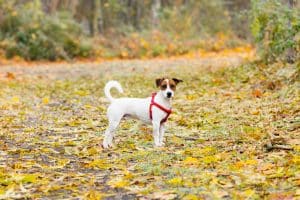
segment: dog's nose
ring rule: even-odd
[[[172,93],[171,92],[167,92],[167,96],[169,99],[172,95]]]

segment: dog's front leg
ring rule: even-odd
[[[163,139],[165,131],[165,125],[163,122],[160,126],[159,136],[159,140],[160,146],[163,146],[164,144]]]
[[[154,121],[152,122],[153,126],[153,134],[154,142],[155,146],[161,146],[160,143],[159,137],[160,133],[159,135],[160,129],[160,122],[158,121]]]

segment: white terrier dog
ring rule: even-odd
[[[115,81],[109,81],[105,86],[104,91],[105,95],[111,103],[107,110],[107,116],[109,121],[109,125],[106,131],[103,143],[103,147],[107,148],[112,146],[112,142],[116,129],[120,122],[123,117],[129,117],[142,120],[145,123],[153,125],[154,146],[164,146],[163,138],[165,130],[165,123],[167,119],[171,113],[171,100],[174,95],[176,89],[176,85],[180,82],[182,82],[182,80],[174,78],[170,79],[166,78],[160,78],[156,80],[156,84],[160,89],[160,91],[152,94],[152,97],[144,98],[120,98],[116,99],[111,96],[110,92],[111,88],[115,88],[121,93],[123,93],[123,90],[119,82]]]

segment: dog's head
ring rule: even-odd
[[[174,95],[176,88],[177,84],[184,81],[181,80],[176,78],[159,78],[157,79],[156,80],[156,86],[159,87],[162,92],[163,96],[168,99],[172,98]]]

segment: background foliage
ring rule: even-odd
[[[222,0],[207,1],[159,0],[154,1],[148,0],[144,1],[128,0],[117,1],[113,0],[77,0],[71,1],[61,0],[7,1],[1,0],[0,5],[0,36],[1,40],[0,47],[7,57],[19,56],[29,60],[47,59],[51,60],[60,59],[69,59],[73,57],[88,57],[93,56],[130,58],[141,57],[153,57],[163,55],[174,55],[183,54],[201,48],[212,50],[219,50],[230,46],[234,46],[240,42],[236,36],[231,19],[236,18],[229,14],[234,11],[229,4],[225,4]],[[244,9],[245,3],[236,2],[236,8]],[[239,33],[239,38],[248,38],[248,32]],[[235,40],[228,40],[227,37],[235,37]],[[234,0],[230,3],[234,4]]]
[[[261,54],[263,58],[267,61],[284,60],[292,62],[300,59],[300,17],[299,8],[293,3],[285,4],[281,1],[277,0],[263,1],[257,0],[253,0],[252,3],[251,14],[252,18],[251,27],[252,33],[258,45]]]
[[[272,0],[268,1],[256,0],[246,2],[241,0],[214,0],[210,1],[200,0],[147,0],[143,1],[133,0],[33,0],[12,1],[0,0],[0,52],[9,58],[19,56],[29,60],[35,60],[46,59],[50,60],[63,59],[69,60],[74,57],[110,57],[133,58],[167,56],[185,54],[200,49],[217,51],[255,41],[264,61],[272,62],[276,60],[282,60],[293,62],[299,58],[299,9],[300,3],[293,0]]]
[[[5,49],[7,58],[17,55],[29,60],[47,59],[52,60],[59,58],[68,59],[77,56],[87,56],[91,54],[91,47],[82,40],[82,30],[78,23],[72,19],[69,13],[58,13],[55,15],[51,16],[42,11],[42,6],[40,2],[36,0],[23,4],[17,4],[13,1],[6,2],[1,4],[2,18],[0,25],[1,30],[0,35],[2,40],[1,44],[1,48]]]

